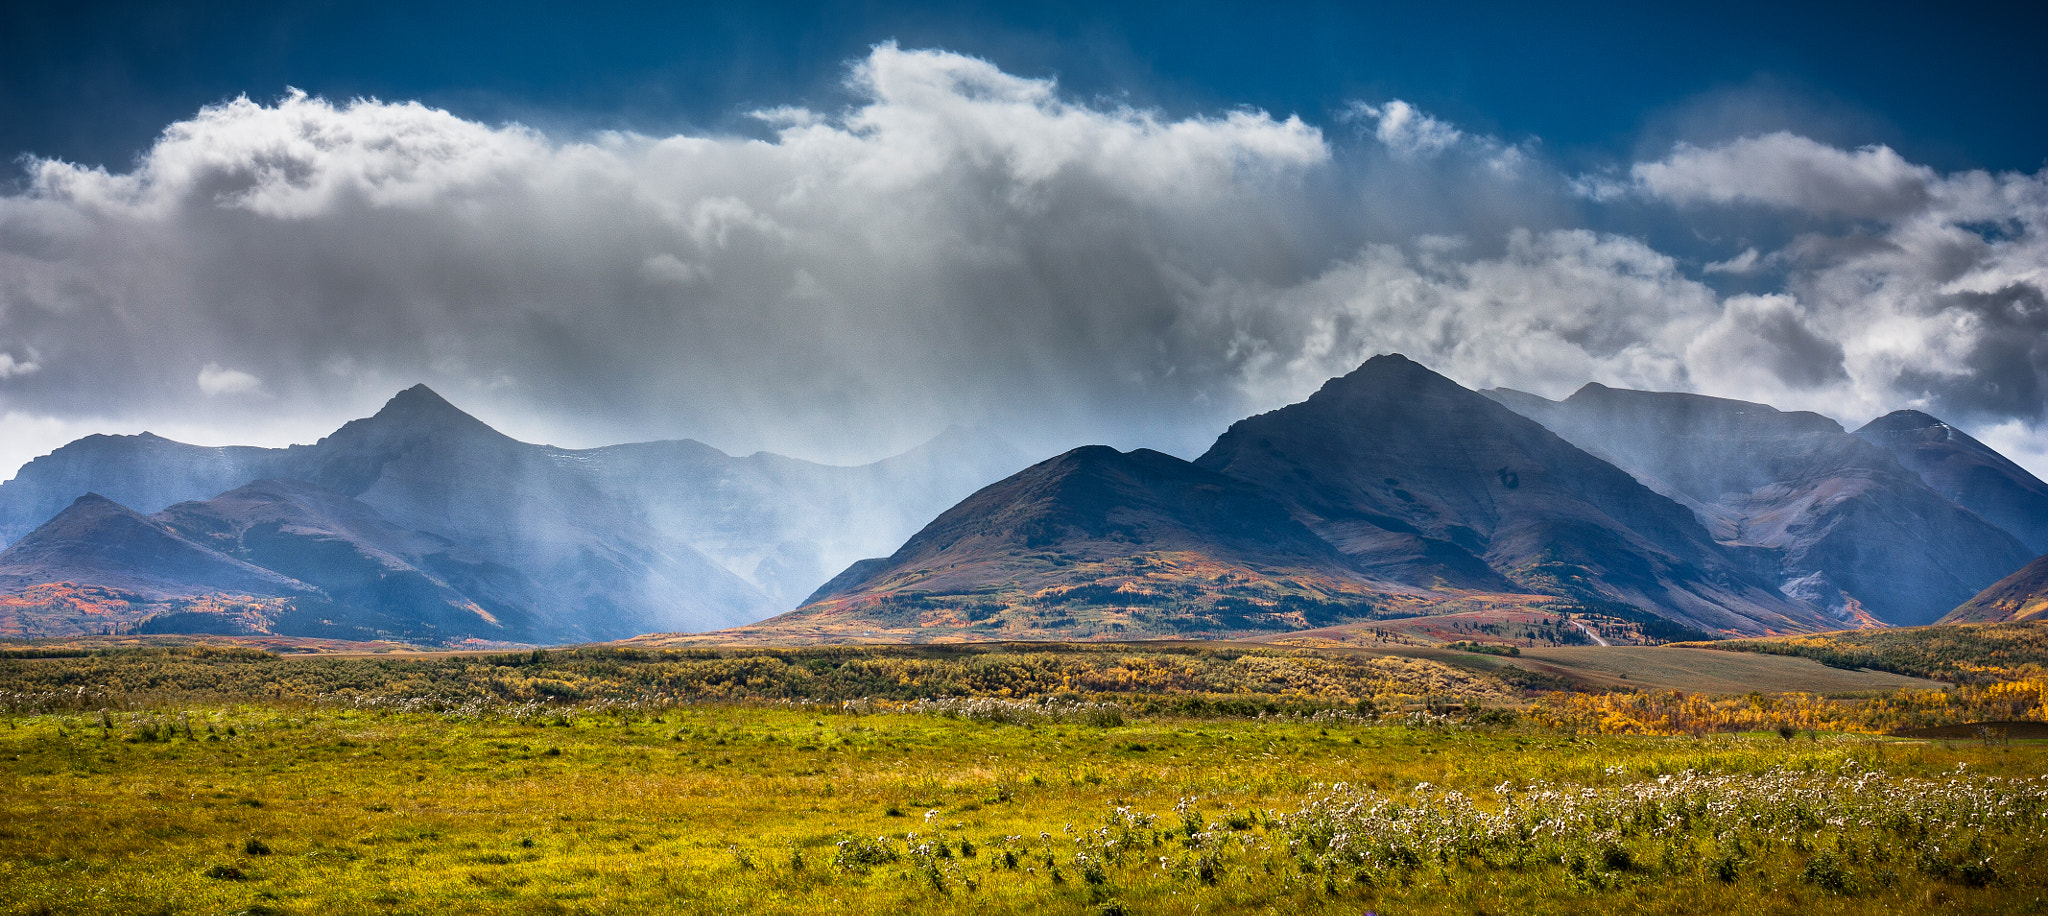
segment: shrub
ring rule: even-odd
[[[894,862],[900,860],[900,854],[886,837],[869,838],[856,836],[849,836],[838,841],[832,867],[842,872],[865,875],[876,866]]]
[[[1854,893],[1853,879],[1839,856],[1832,852],[1823,852],[1814,856],[1807,864],[1801,875],[1801,881],[1830,892],[1840,894]]]

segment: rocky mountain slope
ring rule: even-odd
[[[576,451],[518,442],[455,407],[423,385],[399,393],[374,416],[350,422],[317,443],[280,449],[190,446],[151,435],[87,437],[28,464],[0,489],[0,536],[21,538],[89,491],[144,514],[212,498],[258,479],[297,481],[370,510],[385,524],[450,545],[428,553],[482,568],[519,571],[518,584],[474,582],[450,586],[504,620],[530,622],[529,638],[543,642],[606,638],[651,630],[705,630],[745,623],[793,606],[848,562],[893,548],[946,506],[1025,462],[1014,449],[986,432],[955,429],[903,455],[859,467],[832,467],[761,452],[739,459],[697,442],[651,442]],[[295,562],[278,546],[267,559],[281,569]],[[385,608],[406,620],[403,602]]]
[[[1612,465],[1577,448],[1541,425],[1400,356],[1382,356],[1329,383],[1304,402],[1237,422],[1195,464],[1266,487],[1311,528],[1369,569],[1386,569],[1415,584],[1488,584],[1487,574],[1526,590],[1624,604],[1710,632],[1746,633],[1805,629],[1825,623],[1809,606],[1785,598],[1746,561],[1717,544],[1692,513]]]
[[[175,504],[154,516],[167,527],[218,552],[312,585],[330,602],[329,615],[359,620],[358,627],[427,643],[471,639],[527,642],[549,634],[582,628],[576,619],[553,619],[546,587],[511,567],[490,560],[446,538],[398,526],[361,501],[300,481],[260,480],[208,500]]]
[[[939,516],[889,557],[857,563],[815,593],[803,609],[776,619],[774,626],[835,630],[941,631],[1009,638],[1051,629],[1117,636],[1201,635],[1290,628],[1368,614],[1377,598],[1404,589],[1371,579],[1257,488],[1155,451],[1088,446],[1045,461],[981,490]]]
[[[151,436],[87,437],[34,461],[0,488],[0,531],[16,541],[0,557],[0,634],[204,629],[439,642],[576,642],[662,631],[715,631],[782,640],[1207,636],[1267,634],[1403,615],[1501,610],[1563,624],[1562,611],[1607,613],[1624,628],[1750,635],[1933,621],[2035,557],[2027,538],[2048,536],[2048,486],[1947,424],[1910,411],[1889,415],[1852,435],[1825,417],[1718,398],[1588,387],[1561,402],[1501,389],[1480,395],[1400,356],[1378,356],[1294,405],[1236,422],[1194,463],[1143,449],[1080,448],[985,485],[1024,461],[988,432],[952,430],[912,452],[861,467],[831,467],[765,453],[736,457],[688,439],[574,450],[514,441],[420,385],[316,443],[280,449],[194,447]],[[1968,614],[2029,614],[2024,582]]]
[[[1938,493],[1886,451],[1817,414],[1779,411],[1766,405],[1690,394],[1621,390],[1590,383],[1567,399],[1555,402],[1518,392],[1491,392],[1497,399],[1689,507],[1725,547],[1752,553],[1783,592],[1833,612],[1846,626],[1868,617],[1890,625],[1929,624],[1982,588],[2031,559],[2034,553],[2012,535]]]
[[[2048,555],[2038,558],[1996,582],[1954,609],[1939,621],[1946,624],[1999,622],[2048,619]]]
[[[580,620],[548,618],[545,586],[439,537],[394,526],[366,504],[304,482],[263,479],[209,500],[180,503],[147,517],[95,494],[86,496],[0,554],[0,590],[17,594],[44,589],[53,604],[79,605],[81,595],[96,595],[88,619],[69,621],[45,612],[31,627],[9,627],[26,635],[65,636],[111,629],[120,632],[272,633],[354,639],[391,638],[431,643],[543,641],[582,630]]]
[[[1896,460],[1941,495],[2008,531],[2037,555],[2048,553],[2048,485],[2010,460],[1960,430],[1918,410],[1901,410],[1885,415],[1856,430],[1854,435],[1889,451]]]
[[[164,523],[161,519],[141,514],[97,494],[88,493],[0,554],[0,590],[14,590],[55,581],[88,584],[131,592],[150,600],[221,594],[276,597],[313,594],[317,589],[293,578],[223,554]]]
[[[990,486],[943,514],[890,557],[852,565],[797,611],[733,633],[814,638],[1032,635],[1052,621],[1071,635],[1241,634],[1450,607],[1603,607],[1710,631],[1745,633],[1805,631],[1830,622],[1811,607],[1785,597],[1717,544],[1687,510],[1534,423],[1404,358],[1381,356],[1299,404],[1237,423],[1193,464],[1145,450],[1079,449]]]

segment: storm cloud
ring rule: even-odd
[[[1344,131],[1250,109],[1183,117],[1066,96],[1053,80],[1019,77],[979,58],[883,45],[849,67],[845,107],[760,110],[758,135],[553,135],[515,124],[482,124],[412,102],[233,99],[173,125],[125,171],[32,159],[26,185],[0,199],[0,434],[8,467],[101,423],[220,441],[301,434],[280,415],[327,427],[420,380],[520,435],[575,444],[680,436],[827,458],[870,457],[957,421],[986,424],[1039,451],[1092,441],[1196,451],[1229,420],[1297,398],[1377,352],[1402,351],[1468,384],[1564,394],[1586,381],[1747,397],[1827,412],[1854,424],[1893,407],[1918,406],[2000,428],[2008,445],[2040,439],[2048,193],[2039,174],[1936,173],[1881,147],[1845,151],[1787,133],[1684,146],[1596,179],[1564,174],[1529,147],[1464,130],[1398,99],[1364,100],[1338,116]],[[1604,209],[1625,207],[1676,226],[1708,210],[1794,227],[1781,243],[1664,252],[1637,235],[1600,228]]]

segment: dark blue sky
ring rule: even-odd
[[[1585,165],[1663,150],[1673,139],[1714,140],[1784,127],[1844,147],[1883,142],[1935,168],[2039,169],[2048,153],[2048,56],[2038,52],[2048,15],[2041,6],[1719,4],[1686,9],[1643,3],[1590,4],[1560,11],[1541,4],[1147,3],[683,3],[661,4],[460,3],[435,5],[332,3],[6,4],[0,15],[0,152],[123,166],[165,126],[206,104],[245,93],[267,101],[289,85],[332,98],[418,99],[468,117],[564,128],[757,130],[738,115],[758,105],[834,102],[846,63],[882,39],[984,56],[1013,74],[1058,76],[1069,93],[1115,97],[1178,115],[1244,104],[1325,124],[1346,101],[1403,98],[1463,126],[1518,141],[1537,136],[1555,162]]]

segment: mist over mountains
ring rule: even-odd
[[[836,468],[764,453],[738,458],[689,440],[570,450],[515,441],[417,385],[316,443],[280,449],[195,447],[152,436],[88,436],[31,463],[0,489],[0,630],[16,636],[148,631],[254,632],[431,643],[563,643],[739,627],[733,638],[853,639],[1092,638],[1246,635],[1471,608],[1577,609],[1654,622],[1669,634],[1758,634],[1933,623],[2033,561],[2048,521],[2048,486],[1976,440],[1926,414],[1902,410],[1852,433],[1824,417],[1735,400],[1589,385],[1560,402],[1508,389],[1474,392],[1401,355],[1377,356],[1299,403],[1238,421],[1192,463],[1160,452],[1087,446],[1030,466],[994,433],[954,428],[911,452],[863,466]],[[2031,605],[2023,594],[1976,602],[1976,617]]]
[[[1789,596],[1804,600],[1849,623],[1867,615],[1887,624],[1926,624],[2039,554],[2016,536],[1936,490],[1888,450],[1818,414],[1780,411],[1765,405],[1699,395],[1618,390],[1591,383],[1560,403],[1506,390],[1488,393],[1695,512],[1722,545],[1762,549],[1768,579]],[[1993,475],[2003,488],[2023,493],[2040,483],[2008,462]],[[1979,456],[1975,441],[1958,439],[1946,454]],[[2040,517],[2022,510],[2007,517],[2020,523]],[[1929,455],[1924,464],[1939,469],[1945,463]]]
[[[2040,481],[1949,426],[1916,424],[1911,470],[1872,428],[1852,435],[1827,418],[1742,401],[1591,386],[1561,403],[1506,389],[1477,393],[1401,356],[1380,356],[1292,406],[1239,421],[1192,464],[1155,453],[1082,449],[1027,469],[951,509],[892,556],[854,565],[795,612],[732,633],[735,638],[794,639],[1241,635],[1477,608],[1520,608],[1644,616],[1665,622],[1664,633],[1751,634],[1919,624],[1941,619],[2035,554],[2019,537],[2039,515],[2006,505],[2005,493],[2035,493]],[[1232,482],[1231,499],[1246,520],[1284,515],[1319,539],[1327,550],[1303,550],[1296,536],[1268,533],[1269,550],[1249,554],[1230,532],[1171,517],[1160,500],[1201,471]],[[2013,527],[2008,531],[1946,493],[1968,496]]]
[[[0,556],[0,576],[17,587],[61,581],[102,585],[128,592],[132,612],[96,622],[100,627],[132,625],[196,594],[336,602],[348,618],[444,607],[489,609],[458,626],[345,625],[326,629],[442,642],[463,639],[545,643],[606,639],[654,630],[701,630],[746,623],[786,609],[849,561],[891,546],[927,517],[1018,462],[1007,443],[956,430],[896,459],[848,469],[762,455],[737,459],[695,442],[645,443],[590,450],[565,450],[511,440],[420,386],[401,392],[374,416],[351,422],[316,444],[277,449],[196,447],[149,436],[90,436],[31,463],[0,488],[0,531],[16,543]],[[142,572],[116,555],[128,536],[96,525],[114,507],[132,530],[145,523],[164,537],[213,552],[211,568],[254,562],[301,586],[170,587],[182,566]],[[66,551],[47,550],[51,525],[104,535],[62,538]],[[410,580],[413,598],[393,598],[393,576]],[[384,584],[339,585],[364,576]]]

